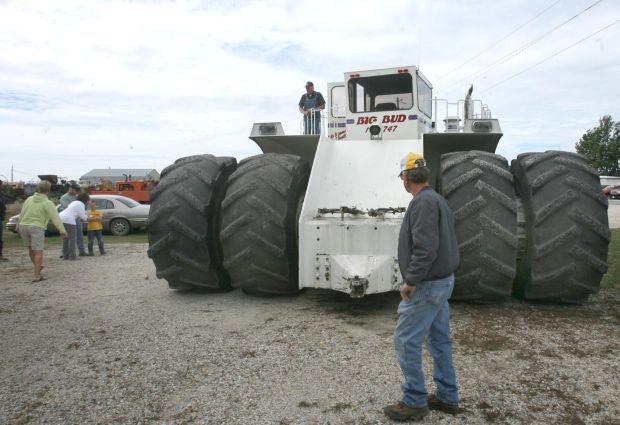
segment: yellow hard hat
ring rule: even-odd
[[[400,162],[400,171],[399,175],[402,175],[403,172],[409,170],[419,167],[423,167],[427,165],[423,157],[417,153],[409,152]]]

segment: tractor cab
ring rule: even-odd
[[[344,82],[333,82],[328,84],[326,96],[328,106],[323,113],[321,135],[286,135],[281,122],[254,123],[250,139],[256,142],[264,153],[294,154],[302,158],[312,168],[320,139],[326,142],[351,143],[366,141],[378,143],[394,141],[409,142],[403,149],[412,150],[423,154],[431,170],[431,183],[436,181],[440,158],[443,153],[467,150],[478,150],[494,153],[502,134],[498,120],[491,117],[489,108],[479,100],[472,99],[472,87],[463,99],[456,101],[433,98],[431,82],[414,66],[361,70],[344,73]],[[303,122],[300,121],[299,132],[303,133]]]
[[[333,139],[371,139],[376,140],[419,139],[423,133],[432,131],[432,87],[428,81],[414,66],[402,68],[393,68],[345,73],[345,83],[331,83],[328,94],[329,112],[328,136]],[[346,131],[342,133],[343,123]]]

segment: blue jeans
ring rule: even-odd
[[[100,254],[105,254],[104,245],[102,234],[102,230],[88,230],[88,251],[89,255],[93,255],[93,246],[94,240],[96,237],[98,244],[98,246]]]
[[[398,321],[395,331],[395,342],[396,354],[406,382],[402,386],[404,403],[412,407],[421,407],[427,405],[427,394],[422,363],[422,346],[425,336],[427,347],[433,358],[433,378],[437,387],[436,397],[443,402],[457,405],[459,401],[458,390],[452,356],[452,345],[450,331],[450,319],[448,299],[452,293],[454,282],[454,274],[450,277],[418,284],[409,302],[401,301],[398,308]]]

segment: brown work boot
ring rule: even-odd
[[[429,409],[427,406],[419,407],[411,407],[407,405],[401,401],[397,403],[392,405],[386,406],[383,410],[385,415],[390,418],[397,421],[403,421],[407,420],[420,421],[429,414]]]
[[[438,399],[435,394],[431,394],[427,399],[428,405],[429,410],[437,410],[446,413],[454,415],[458,414],[460,410],[458,404],[457,405],[444,402]]]

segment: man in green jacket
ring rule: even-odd
[[[30,258],[34,266],[34,273],[32,282],[38,282],[44,279],[41,275],[45,235],[45,231],[50,220],[58,230],[64,239],[66,236],[66,232],[55,206],[48,198],[49,193],[52,185],[47,181],[41,181],[37,188],[38,192],[26,200],[21,210],[19,224],[19,233],[25,246],[28,246]]]

